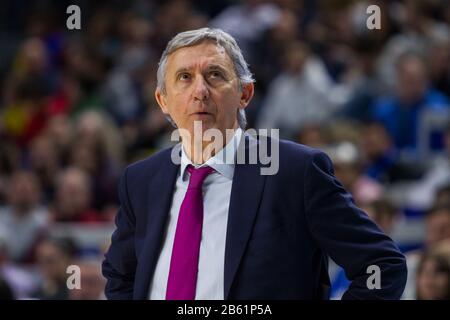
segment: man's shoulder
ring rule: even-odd
[[[289,140],[282,139],[270,138],[271,144],[278,143],[279,147],[280,156],[290,157],[294,157],[298,160],[302,160],[309,161],[315,156],[325,154],[322,150],[315,148]],[[258,140],[265,139],[264,137],[259,137]]]
[[[300,167],[303,165],[307,165],[313,162],[322,161],[328,162],[329,158],[325,152],[320,149],[312,147],[289,140],[281,139],[271,137],[269,138],[270,144],[267,148],[271,154],[278,149],[279,160],[280,162],[280,167],[292,168],[293,167]],[[267,137],[263,136],[259,136],[256,138],[260,144],[265,142],[263,141],[267,141]],[[277,144],[279,148],[274,148],[273,144]],[[271,156],[271,157],[273,161],[273,156]]]
[[[284,166],[292,168],[296,167],[301,170],[308,170],[312,166],[318,167],[325,171],[329,172],[333,172],[333,167],[332,162],[330,158],[325,151],[320,149],[311,147],[298,143],[291,141],[282,140],[280,143],[280,167]]]
[[[160,169],[161,165],[166,162],[170,161],[172,151],[175,147],[168,147],[153,154],[145,158],[132,163],[127,166],[126,169],[128,175],[137,175],[141,176],[146,173],[150,173],[156,170]]]
[[[322,150],[304,145],[293,141],[281,139],[272,138],[269,138],[270,144],[278,144],[279,158],[281,164],[290,167],[293,165],[297,166],[310,163],[317,157],[322,158],[328,158]],[[176,146],[172,147],[166,148],[155,153],[148,157],[135,162],[128,165],[126,169],[127,175],[130,178],[136,177],[148,179],[151,174],[161,170],[161,166],[171,161],[172,152],[175,150]],[[257,137],[252,136],[253,140],[255,138],[259,143],[268,137],[257,136]],[[269,150],[274,150],[273,146],[268,146]]]
[[[280,152],[282,151],[286,153],[295,155],[309,158],[319,153],[323,153],[324,152],[319,149],[315,148],[289,140],[280,139],[279,141],[280,145]]]

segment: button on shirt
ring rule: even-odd
[[[194,165],[181,147],[181,164],[175,187],[171,206],[169,214],[166,232],[163,237],[163,246],[155,270],[149,290],[149,298],[153,300],[161,300],[165,299],[172,250],[180,207],[185,195],[189,182],[189,174],[186,169],[189,164],[197,168],[204,166],[211,166],[215,171],[206,178],[203,184],[203,196],[204,210],[202,236],[200,248],[198,272],[195,299],[224,300],[224,274],[225,252],[227,221],[234,169],[235,154],[242,136],[242,131],[239,127],[232,138],[224,148],[202,165]]]

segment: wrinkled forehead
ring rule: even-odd
[[[220,66],[225,69],[232,72],[234,71],[234,67],[232,61],[225,48],[218,43],[212,40],[206,40],[197,44],[190,46],[180,48],[168,55],[167,64],[167,70],[174,71],[180,69],[184,69],[188,70],[198,68],[206,68],[212,65]]]

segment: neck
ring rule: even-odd
[[[203,134],[201,138],[197,139],[182,138],[182,144],[185,152],[187,156],[193,164],[200,165],[204,163],[214,156],[219,152],[230,142],[239,126],[237,126],[231,130],[226,130],[226,132],[222,132],[221,136],[215,136],[211,139],[203,140]]]

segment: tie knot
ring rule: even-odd
[[[189,188],[201,188],[204,181],[206,177],[214,171],[214,169],[208,166],[196,169],[191,165],[190,164],[187,168],[188,172],[190,173]]]

